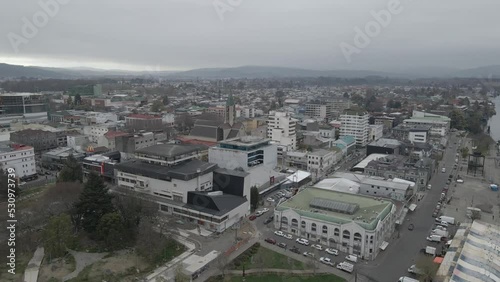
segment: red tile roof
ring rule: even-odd
[[[218,143],[217,142],[207,141],[195,139],[188,136],[178,136],[174,139],[180,140],[182,144],[202,145],[204,145],[210,147],[214,146]]]

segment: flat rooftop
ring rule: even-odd
[[[201,150],[200,146],[194,145],[189,145],[167,144],[159,144],[136,150],[136,153],[141,154],[152,155],[170,158],[177,156],[199,151]]]
[[[373,146],[391,148],[396,148],[400,146],[401,146],[402,143],[399,141],[395,139],[383,138],[378,139],[380,140],[374,141],[368,144],[369,146]]]
[[[301,191],[291,198],[276,207],[276,210],[281,211],[291,209],[303,216],[340,224],[354,222],[368,230],[374,230],[380,220],[384,219],[387,214],[391,211],[393,205],[391,201],[383,199],[332,191],[319,188],[309,187]],[[318,208],[314,204],[320,200],[333,201],[335,202],[358,207],[353,214],[337,212],[331,210]],[[315,206],[311,208],[311,203]]]
[[[370,154],[364,159],[353,167],[353,169],[357,168],[360,169],[364,169],[371,161],[376,160],[387,157],[389,155],[383,154]]]
[[[165,180],[167,181],[172,178],[186,181],[197,177],[199,169],[201,175],[214,171],[218,165],[205,162],[195,159],[183,164],[171,167],[147,163],[136,159],[135,159],[117,164],[115,168],[120,171],[132,174],[139,175],[155,179]]]
[[[258,145],[263,143],[267,143],[271,140],[269,139],[257,136],[244,136],[246,137],[242,137],[221,141],[218,143],[223,144],[237,146],[253,146]]]

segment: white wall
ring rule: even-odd
[[[182,196],[182,202],[187,203],[187,191],[196,191],[197,185],[204,186],[203,190],[211,190],[213,186],[212,182],[213,180],[213,173],[211,172],[200,176],[198,185],[198,178],[196,178],[186,181],[176,179],[172,179],[170,182],[132,174],[123,172],[116,170],[115,173],[117,180],[117,185],[130,188],[136,191],[155,195],[154,192],[161,194],[160,196],[170,200],[174,200],[174,195],[178,196]],[[120,178],[132,179],[136,181],[142,181],[149,186],[142,188],[136,186],[132,183],[124,181]]]
[[[20,178],[26,176],[33,175],[37,173],[36,169],[34,153],[34,148],[29,149],[0,153],[0,163],[1,167],[5,170],[9,168],[14,168],[16,177]]]
[[[408,136],[409,141],[413,142],[417,142],[426,143],[427,141],[427,132],[414,132],[410,131],[409,134],[409,138]]]

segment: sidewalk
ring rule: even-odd
[[[42,247],[38,247],[34,254],[32,258],[29,262],[24,274],[24,280],[22,281],[29,282],[37,282],[38,278],[39,270],[41,264],[44,257],[44,248]]]

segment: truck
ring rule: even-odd
[[[435,247],[427,246],[426,245],[425,252],[426,254],[435,256],[436,254],[436,249]]]
[[[398,281],[399,282],[418,282],[420,281],[409,277],[403,276],[405,277],[400,277]]]
[[[455,223],[455,219],[453,217],[445,216],[441,216],[437,218],[436,217],[436,222],[441,222],[443,221],[448,223],[449,224],[454,225]]]
[[[448,237],[449,234],[448,231],[443,230],[439,229],[434,229],[431,233],[431,235],[438,235],[442,237]]]
[[[354,268],[354,265],[350,263],[343,261],[345,262],[342,262],[338,264],[337,263],[337,268],[341,270],[345,271],[349,273],[353,273],[352,272]]]
[[[428,241],[435,242],[440,242],[442,238],[442,236],[436,235],[431,235],[426,238]]]

